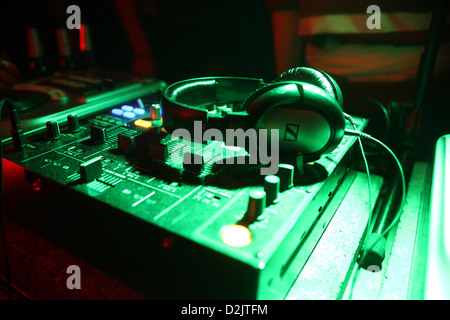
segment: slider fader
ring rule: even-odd
[[[139,99],[132,103],[107,106],[96,114],[82,116],[69,112],[65,121],[48,121],[45,131],[25,136],[23,151],[16,151],[11,143],[4,145],[4,169],[9,173],[4,176],[5,191],[4,208],[5,213],[153,298],[236,299],[281,299],[286,295],[331,219],[354,178],[352,169],[354,137],[345,137],[336,150],[312,164],[305,164],[305,175],[297,176],[292,165],[280,163],[277,175],[262,176],[257,164],[222,164],[217,162],[225,153],[226,146],[220,141],[194,142],[184,141],[167,133],[163,128],[164,116],[159,104],[145,105]],[[235,157],[250,157],[244,149],[233,148]],[[189,165],[185,163],[186,157],[201,157]],[[360,130],[367,124],[364,119],[356,119]],[[216,154],[208,152],[213,146]]]

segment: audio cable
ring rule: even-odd
[[[406,183],[402,165],[401,164],[397,157],[391,149],[379,140],[369,135],[359,131],[346,129],[345,134],[359,137],[365,140],[368,140],[376,143],[385,149],[392,157],[395,161],[399,171],[400,177],[401,175],[402,191],[401,202],[394,219],[391,223],[380,235],[382,237],[386,236],[389,231],[399,222],[403,208],[406,197]],[[374,247],[375,243],[367,249],[368,251]]]
[[[363,161],[366,172],[368,184],[368,203],[369,211],[368,222],[372,221],[372,202],[373,204],[372,195],[372,187],[370,171],[368,163],[364,149],[362,141],[361,136],[357,135],[357,138]],[[348,114],[344,113],[344,116],[347,121],[351,124],[354,129],[355,132],[360,132],[357,128],[356,123],[352,117]],[[366,228],[364,229],[363,238],[364,239],[366,238],[370,224],[370,223],[368,223]]]
[[[359,106],[364,105],[368,105],[375,106],[381,113],[384,119],[384,123],[385,129],[383,135],[383,139],[380,141],[387,141],[391,131],[391,122],[392,122],[388,111],[386,107],[379,101],[374,99],[364,99],[357,102],[349,108],[349,110],[352,114]],[[347,117],[348,115],[343,114]]]
[[[351,136],[356,136],[360,143],[361,152],[364,153],[362,146],[361,139],[363,139],[377,144],[385,149],[392,157],[395,161],[399,171],[402,187],[401,201],[396,214],[389,226],[381,233],[374,233],[368,234],[368,229],[371,223],[372,217],[371,195],[370,186],[369,189],[369,216],[368,223],[364,231],[362,239],[363,239],[362,246],[358,260],[358,264],[352,283],[350,290],[350,298],[360,270],[365,263],[365,260],[372,255],[384,257],[385,243],[385,238],[394,226],[399,222],[403,209],[406,196],[406,183],[403,168],[400,162],[394,152],[389,147],[379,140],[367,134],[357,130],[355,122],[350,115],[344,113],[345,119],[352,124],[354,130],[349,129],[345,129],[345,134]],[[367,162],[364,156],[363,157],[365,166],[368,175],[369,175],[369,171]],[[370,184],[370,177],[369,179],[369,186]]]

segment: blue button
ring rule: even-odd
[[[136,117],[135,113],[131,112],[127,112],[129,111],[123,113],[123,117],[128,119],[132,119]]]
[[[120,108],[124,111],[128,111],[129,112],[133,111],[134,107],[132,106],[126,105],[124,105]]]
[[[112,109],[111,113],[114,115],[118,116],[122,116],[124,112],[123,110],[115,108],[116,109]]]
[[[145,109],[138,108],[134,108],[133,112],[137,115],[144,115],[145,113]]]

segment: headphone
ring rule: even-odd
[[[303,67],[298,67],[285,72],[271,83],[265,83],[260,79],[235,77],[211,77],[191,79],[177,82],[169,86],[162,92],[161,107],[164,115],[163,124],[166,131],[170,133],[179,128],[187,129],[189,133],[194,134],[194,121],[202,121],[202,131],[213,127],[224,133],[226,129],[267,129],[267,138],[271,138],[271,129],[278,129],[280,154],[296,155],[302,154],[305,162],[317,160],[323,155],[333,151],[341,141],[344,135],[345,125],[343,110],[343,99],[341,91],[335,80],[326,73],[318,69]]]

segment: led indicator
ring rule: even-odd
[[[175,241],[174,237],[166,237],[162,238],[162,247],[166,249],[170,249],[173,248],[174,244],[174,239]]]
[[[134,122],[135,126],[142,128],[148,129],[149,128],[152,126],[152,123],[149,121],[144,120],[140,119],[139,119]]]
[[[137,100],[137,104],[138,104],[140,108],[144,109],[145,108],[144,104],[141,99],[142,98],[138,98]]]
[[[134,108],[133,111],[136,115],[143,115],[145,114],[145,110],[140,108]]]
[[[132,106],[127,105],[123,105],[121,108],[122,110],[130,112],[133,111],[134,107]]]
[[[116,116],[122,116],[124,112],[122,109],[120,109],[114,108],[116,109],[112,109],[111,113]]]
[[[136,117],[135,113],[127,111],[123,113],[123,117],[129,119],[134,119]]]
[[[244,226],[240,225],[231,225],[223,228],[221,237],[223,242],[228,245],[234,247],[244,247],[248,245],[252,242],[252,235],[249,229]]]
[[[80,51],[84,52],[85,51],[87,50],[86,33],[85,26],[84,24],[80,24],[79,33],[79,39]]]

